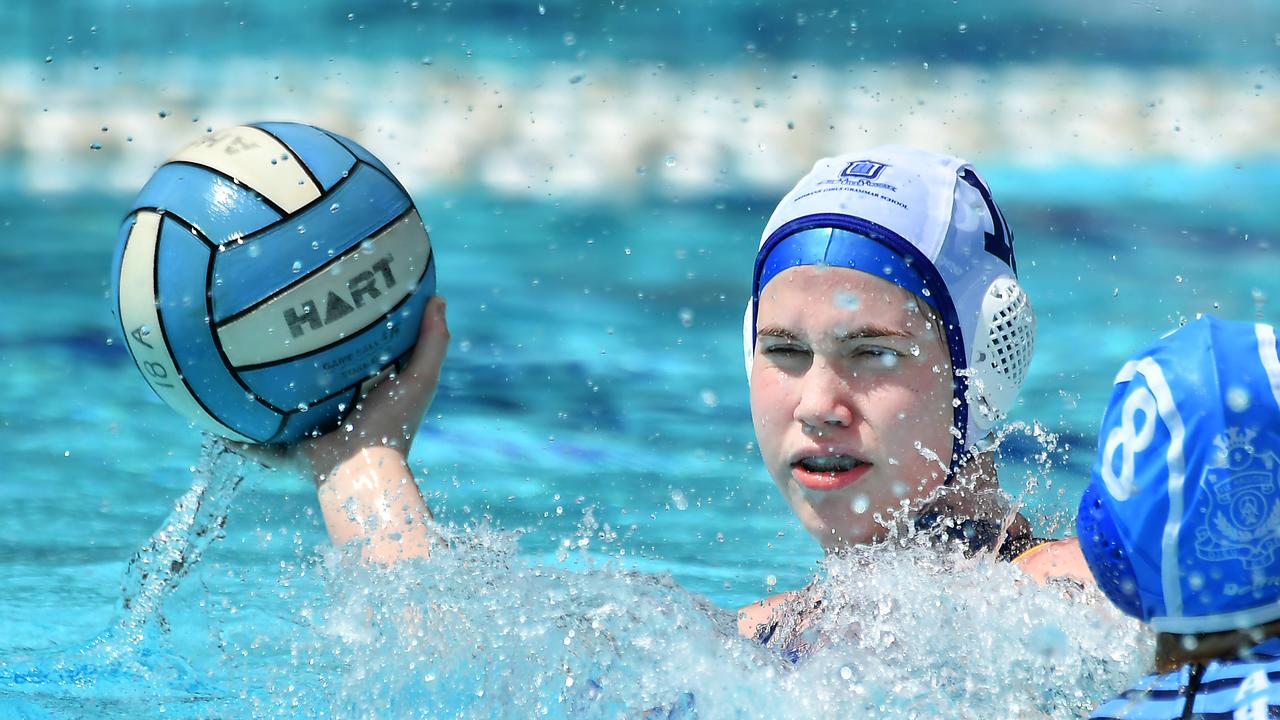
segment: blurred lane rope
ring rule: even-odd
[[[580,198],[624,197],[649,192],[704,198],[738,190],[775,194],[807,169],[807,161],[849,147],[889,141],[964,152],[989,162],[1032,168],[1072,165],[1120,168],[1138,163],[1226,164],[1280,153],[1280,96],[1269,90],[1271,68],[1118,67],[1080,63],[918,66],[864,63],[842,68],[801,63],[771,70],[740,65],[695,69],[596,61],[574,64],[543,62],[522,66],[407,62],[337,57],[320,66],[304,59],[232,57],[211,64],[179,55],[159,64],[119,58],[102,67],[80,62],[63,65],[12,59],[0,63],[0,150],[13,184],[42,192],[75,192],[89,187],[124,192],[137,187],[154,168],[155,158],[211,128],[264,119],[315,122],[365,139],[413,189],[478,186],[502,195],[545,199],[568,193]]]

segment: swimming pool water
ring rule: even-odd
[[[748,267],[769,198],[726,197],[627,204],[516,202],[475,193],[418,197],[439,254],[441,292],[449,296],[453,343],[439,394],[413,458],[429,502],[443,523],[524,531],[496,568],[489,551],[470,549],[473,574],[508,596],[465,595],[466,561],[441,576],[431,567],[412,577],[427,598],[469,597],[475,604],[444,621],[449,632],[501,641],[477,630],[482,610],[534,617],[544,592],[564,618],[591,606],[584,598],[617,593],[634,605],[656,603],[622,625],[631,633],[673,643],[661,618],[672,611],[709,626],[692,634],[696,662],[767,668],[771,662],[737,646],[710,643],[718,615],[700,602],[729,609],[769,592],[803,586],[818,568],[819,553],[776,496],[753,448],[741,366],[740,320]],[[425,695],[412,688],[422,678],[399,667],[427,656],[340,638],[363,631],[339,599],[385,614],[412,595],[379,595],[378,583],[330,558],[310,488],[298,479],[252,470],[226,515],[225,535],[163,601],[164,630],[147,614],[146,641],[104,657],[75,650],[131,614],[120,607],[125,566],[200,474],[200,437],[150,395],[114,335],[106,300],[112,233],[125,197],[10,197],[0,207],[7,242],[0,249],[0,290],[11,313],[0,331],[6,471],[0,483],[0,607],[0,701],[36,717],[68,715],[78,705],[109,716],[167,698],[167,714],[195,717],[270,707],[273,696],[314,703],[272,713],[342,716],[361,680],[346,672],[340,694],[309,663],[364,657],[398,680],[399,688],[374,683],[392,702],[447,697],[482,715],[455,667],[452,691]],[[986,171],[1016,230],[1020,267],[1041,321],[1036,358],[1014,422],[1038,423],[1059,439],[1041,463],[1042,440],[1017,431],[1005,441],[1003,485],[1026,502],[1042,530],[1065,533],[1094,450],[1091,436],[1115,368],[1135,347],[1198,311],[1276,320],[1274,266],[1267,261],[1277,228],[1263,209],[1276,180],[1268,171],[1231,168],[1130,167],[1112,192],[1089,195],[1060,191],[1105,173],[1095,170],[1045,172],[995,167]],[[1179,174],[1195,187],[1199,204],[1123,189],[1150,187]],[[596,648],[580,657],[589,676],[590,657],[649,663],[644,654]],[[635,578],[629,570],[663,574],[693,595]],[[497,567],[553,578],[501,583]],[[536,676],[530,662],[515,665],[512,693]],[[288,692],[273,667],[286,659],[296,671]],[[509,541],[484,529],[476,535],[498,545]],[[620,697],[642,704],[657,697],[638,692]],[[960,590],[948,602],[977,602]],[[476,675],[476,687],[500,687]]]
[[[884,2],[845,7],[815,2],[592,3],[345,3],[53,2],[0,5],[0,377],[0,718],[159,717],[637,717],[990,717],[1078,717],[1146,666],[1150,639],[1091,594],[1031,586],[1006,565],[916,551],[859,553],[828,564],[777,496],[755,453],[741,362],[740,319],[758,234],[777,198],[820,155],[891,140],[952,151],[974,160],[1016,232],[1019,268],[1040,320],[1035,361],[1001,450],[1003,485],[1044,534],[1066,534],[1095,449],[1093,435],[1115,371],[1136,348],[1196,313],[1280,322],[1280,225],[1274,3],[963,3]],[[249,467],[216,450],[150,393],[119,342],[109,312],[109,265],[116,229],[130,196],[168,153],[210,128],[270,118],[315,123],[346,133],[376,151],[408,184],[431,231],[454,338],[440,390],[412,458],[428,501],[455,544],[430,562],[381,573],[357,566],[329,546],[306,481]],[[768,593],[807,585],[825,602],[818,650],[798,667],[735,635],[731,609]]]

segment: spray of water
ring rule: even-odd
[[[168,630],[163,608],[165,598],[170,595],[211,545],[224,536],[224,528],[231,505],[245,477],[243,470],[244,458],[232,452],[219,439],[206,435],[198,464],[192,468],[193,485],[176,502],[173,510],[161,527],[134,554],[130,560],[121,584],[121,605],[123,612],[118,627],[131,642],[140,642],[147,628],[154,626],[163,631]]]
[[[0,671],[4,687],[11,692],[18,690],[40,701],[39,706],[20,698],[12,698],[19,716],[45,717],[128,716],[143,708],[154,710],[173,702],[172,709],[205,705],[215,692],[194,673],[184,655],[164,641],[169,629],[164,612],[165,602],[213,543],[221,538],[229,510],[244,479],[244,459],[232,453],[218,440],[206,436],[199,463],[191,468],[193,484],[178,500],[166,521],[132,557],[122,580],[120,605],[114,624],[79,649],[50,651],[26,658],[16,658]]]
[[[173,514],[135,556],[126,572],[119,625],[86,649],[43,661],[5,685],[44,688],[40,708],[72,716],[86,708],[137,708],[165,702],[168,716],[379,718],[493,717],[794,718],[829,717],[1063,718],[1080,716],[1138,676],[1151,656],[1151,639],[1141,627],[1115,612],[1097,592],[1065,583],[1038,585],[1010,564],[911,532],[828,559],[812,582],[775,615],[778,625],[768,647],[738,634],[735,615],[680,587],[668,576],[637,573],[597,549],[570,543],[550,565],[518,552],[518,535],[483,526],[441,529],[449,545],[427,559],[383,568],[360,562],[358,547],[327,551],[319,566],[283,571],[278,592],[291,598],[291,614],[236,628],[220,627],[213,659],[198,657],[196,646],[166,649],[165,602],[219,536],[243,478],[243,461],[211,441],[193,471],[193,487],[176,502]],[[296,594],[285,585],[316,569],[326,588]],[[588,513],[584,533],[595,537],[596,523]]]
[[[606,562],[578,571],[541,565],[519,555],[513,536],[482,527],[450,531],[450,546],[426,561],[383,569],[360,564],[355,552],[332,552],[322,569],[331,591],[307,627],[298,627],[288,662],[273,668],[252,714],[263,717],[322,716],[340,718],[528,717],[795,718],[830,717],[1064,718],[1080,716],[1138,673],[1150,657],[1150,641],[1140,626],[1115,612],[1100,594],[1067,583],[1038,585],[1008,563],[923,541],[921,534],[830,558],[817,579],[793,598],[769,648],[738,635],[733,615],[678,587],[669,577],[636,573]]]

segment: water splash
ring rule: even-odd
[[[1066,581],[1040,586],[1015,567],[983,555],[967,558],[959,548],[942,552],[917,542],[898,546],[861,547],[825,563],[826,577],[805,590],[796,601],[802,608],[822,607],[821,614],[798,612],[778,632],[793,644],[807,644],[810,657],[795,673],[794,688],[817,688],[815,708],[839,708],[838,714],[857,717],[1072,717],[1084,714],[1141,671],[1151,652],[1151,641],[1139,624],[1119,614],[1096,590],[1085,590]]]
[[[34,701],[13,697],[16,707],[33,717],[138,716],[164,706],[171,717],[201,716],[210,709],[210,701],[222,694],[193,668],[186,658],[165,641],[169,628],[163,605],[212,544],[223,537],[228,512],[244,479],[244,459],[230,451],[221,441],[206,435],[199,463],[192,468],[193,486],[179,498],[167,520],[132,557],[122,578],[120,602],[114,624],[80,648],[45,651],[28,657],[10,658],[0,669],[0,696],[28,696]]]
[[[909,542],[860,548],[824,564],[822,576],[796,596],[772,643],[805,648],[799,661],[738,635],[733,615],[676,586],[668,576],[640,574],[609,563],[576,571],[543,565],[518,556],[514,537],[483,528],[451,532],[451,546],[427,561],[386,569],[360,565],[356,553],[332,553],[323,569],[332,594],[311,628],[300,629],[287,664],[275,667],[255,716],[316,715],[340,718],[528,717],[870,717],[1067,717],[1080,715],[1123,686],[1149,658],[1150,642],[1138,624],[1120,616],[1098,592],[1066,584],[1038,585],[1009,564]]]
[[[163,612],[164,600],[199,561],[210,546],[224,536],[224,528],[231,505],[244,479],[244,458],[234,453],[216,438],[206,435],[199,462],[192,470],[193,486],[178,499],[170,516],[130,560],[121,585],[121,605],[124,614],[118,625],[133,642],[140,641],[145,630],[151,626],[168,629]]]
[[[1098,592],[1064,584],[1038,585],[1008,563],[924,545],[920,534],[828,559],[816,579],[788,602],[769,648],[737,634],[735,614],[677,586],[669,576],[639,573],[576,541],[544,561],[519,553],[517,534],[481,527],[441,529],[448,544],[429,560],[385,568],[360,563],[358,548],[325,551],[321,564],[282,568],[274,589],[285,602],[262,610],[262,595],[235,602],[233,626],[203,605],[172,614],[178,628],[166,633],[165,602],[218,537],[243,480],[242,461],[211,441],[169,520],[135,556],[125,579],[119,630],[78,652],[60,654],[25,672],[0,671],[6,692],[16,687],[56,717],[74,717],[87,707],[109,715],[151,713],[158,704],[172,717],[238,716],[272,718],[593,717],[1069,717],[1083,714],[1138,675],[1150,656],[1151,640],[1136,623],[1118,615]],[[1037,426],[1006,431],[1033,433],[1044,449],[1041,465],[1053,459],[1056,437]],[[191,614],[215,616],[208,642],[187,631]],[[595,537],[600,529],[588,512],[580,536]],[[321,577],[308,587],[298,581],[317,571]],[[798,662],[789,661],[787,650],[802,650]]]

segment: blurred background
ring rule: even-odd
[[[634,561],[728,607],[807,581],[819,556],[758,466],[742,377],[740,320],[758,235],[775,202],[820,156],[886,142],[913,144],[970,158],[986,177],[1016,233],[1019,267],[1041,320],[1036,359],[1004,451],[1003,482],[1045,533],[1066,534],[1091,461],[1096,425],[1118,365],[1145,342],[1199,312],[1277,322],[1280,170],[1280,5],[1266,0],[1130,2],[744,2],[251,2],[22,0],[0,4],[0,154],[0,465],[0,651],[26,651],[92,636],[115,610],[123,567],[190,485],[201,438],[150,394],[116,336],[109,306],[110,257],[128,200],[170,153],[213,129],[262,119],[315,123],[354,138],[380,156],[412,191],[431,232],[455,338],[442,388],[414,461],[441,520],[531,529],[520,544],[530,557],[563,562],[568,549]],[[305,481],[267,474],[248,482],[193,589],[209,614],[246,604],[289,606],[275,594],[281,563],[311,556],[326,543]]]
[[[476,186],[499,195],[539,200],[760,194],[771,198],[824,153],[890,140],[952,150],[985,162],[1029,169],[1081,165],[1110,172],[1140,162],[1207,164],[1236,162],[1273,154],[1280,137],[1272,82],[1280,35],[1276,6],[1263,0],[1045,3],[891,2],[838,4],[711,1],[694,3],[442,2],[296,2],[5,2],[0,141],[9,183],[35,191],[134,191],[158,160],[206,128],[262,118],[300,118],[352,134],[392,159],[406,183],[424,191]]]

